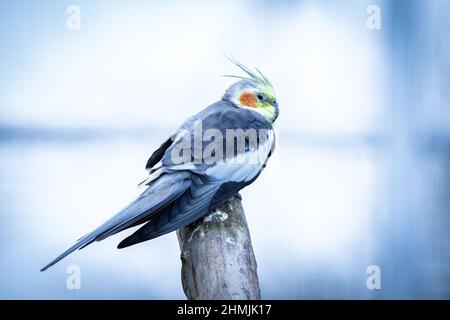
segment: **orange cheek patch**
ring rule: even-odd
[[[242,93],[240,97],[240,102],[241,104],[249,107],[256,108],[258,105],[256,97],[251,93]]]

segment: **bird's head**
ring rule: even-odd
[[[226,75],[229,77],[239,78],[240,80],[229,87],[224,94],[223,99],[232,103],[241,108],[245,108],[257,112],[265,117],[270,123],[274,123],[278,116],[279,112],[278,103],[274,89],[270,81],[257,68],[255,73],[234,59],[229,59],[248,75],[248,77]]]

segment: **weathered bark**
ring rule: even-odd
[[[243,209],[240,198],[236,196],[231,200],[227,202],[208,216],[182,229],[177,232],[181,253],[182,268],[181,274],[183,289],[188,299],[260,299],[260,291],[257,273],[257,266]]]

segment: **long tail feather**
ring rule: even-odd
[[[110,236],[133,226],[146,222],[160,210],[179,197],[183,194],[185,190],[189,188],[191,182],[189,173],[185,172],[174,173],[163,175],[154,181],[139,197],[123,210],[96,229],[79,240],[72,246],[40,270],[44,271],[71,253],[78,249],[82,249],[95,241],[100,241]]]

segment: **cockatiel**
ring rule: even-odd
[[[146,165],[150,173],[149,177],[140,184],[147,187],[140,196],[121,211],[96,229],[80,239],[71,247],[40,270],[45,270],[76,250],[132,227],[143,224],[137,231],[119,243],[118,248],[123,248],[155,238],[188,225],[203,217],[231,198],[241,189],[255,181],[263,169],[274,147],[273,125],[280,113],[272,84],[257,68],[255,72],[233,59],[229,59],[246,73],[246,77],[232,76],[240,80],[228,88],[221,100],[209,106],[190,118],[152,154]]]

